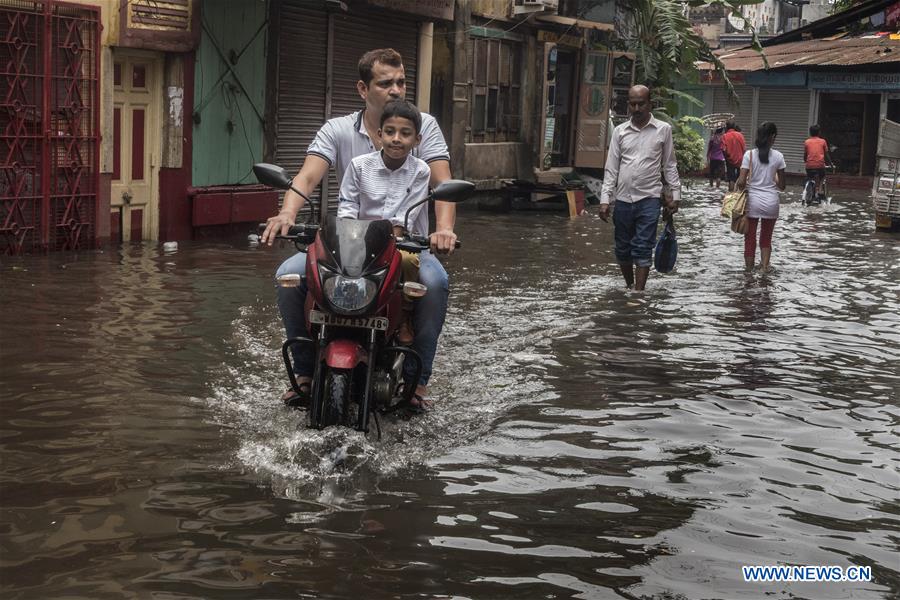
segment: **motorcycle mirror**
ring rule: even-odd
[[[262,183],[271,187],[288,190],[291,186],[292,181],[288,176],[284,168],[276,165],[265,163],[258,163],[253,166],[253,171],[258,180]]]
[[[451,202],[460,202],[465,200],[471,196],[475,190],[475,185],[469,181],[450,179],[439,184],[432,192],[432,197],[436,200]]]
[[[408,224],[409,216],[413,209],[430,200],[437,200],[457,203],[465,200],[475,192],[475,185],[469,181],[449,179],[441,183],[435,188],[431,192],[429,196],[409,207],[404,218],[404,229],[408,229]]]
[[[310,198],[297,189],[293,187],[293,180],[289,177],[284,168],[277,165],[266,163],[258,163],[253,166],[253,171],[259,182],[274,188],[287,190],[290,189],[305,199],[310,205],[312,219],[316,221],[316,212],[317,206]]]

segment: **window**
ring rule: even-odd
[[[470,132],[468,142],[487,142],[518,141],[521,124],[521,48],[520,43],[506,40],[470,37],[467,43],[472,66],[473,81],[470,100]]]

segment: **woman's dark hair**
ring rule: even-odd
[[[421,132],[421,113],[414,104],[402,99],[395,99],[387,102],[383,109],[380,121],[380,127],[383,127],[385,122],[388,118],[395,117],[405,118],[413,123],[416,135]]]
[[[723,132],[723,128],[721,127],[719,127],[715,129],[715,134],[722,134]]]
[[[771,122],[763,122],[758,128],[755,143],[758,153],[760,162],[768,165],[769,159],[769,151],[772,144],[772,140],[777,134],[777,128],[775,124]]]

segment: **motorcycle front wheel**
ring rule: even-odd
[[[330,369],[325,373],[325,381],[322,416],[320,423],[321,427],[327,427],[335,425],[346,425],[350,397],[351,371]]]

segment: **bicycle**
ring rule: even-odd
[[[814,198],[814,191],[816,187],[815,179],[811,177],[807,177],[801,197],[801,202],[803,206],[809,206],[814,204],[818,205],[824,203],[826,204],[830,203],[830,197],[828,194],[827,175],[829,170],[833,170],[834,165],[827,165],[820,184],[818,192]]]

